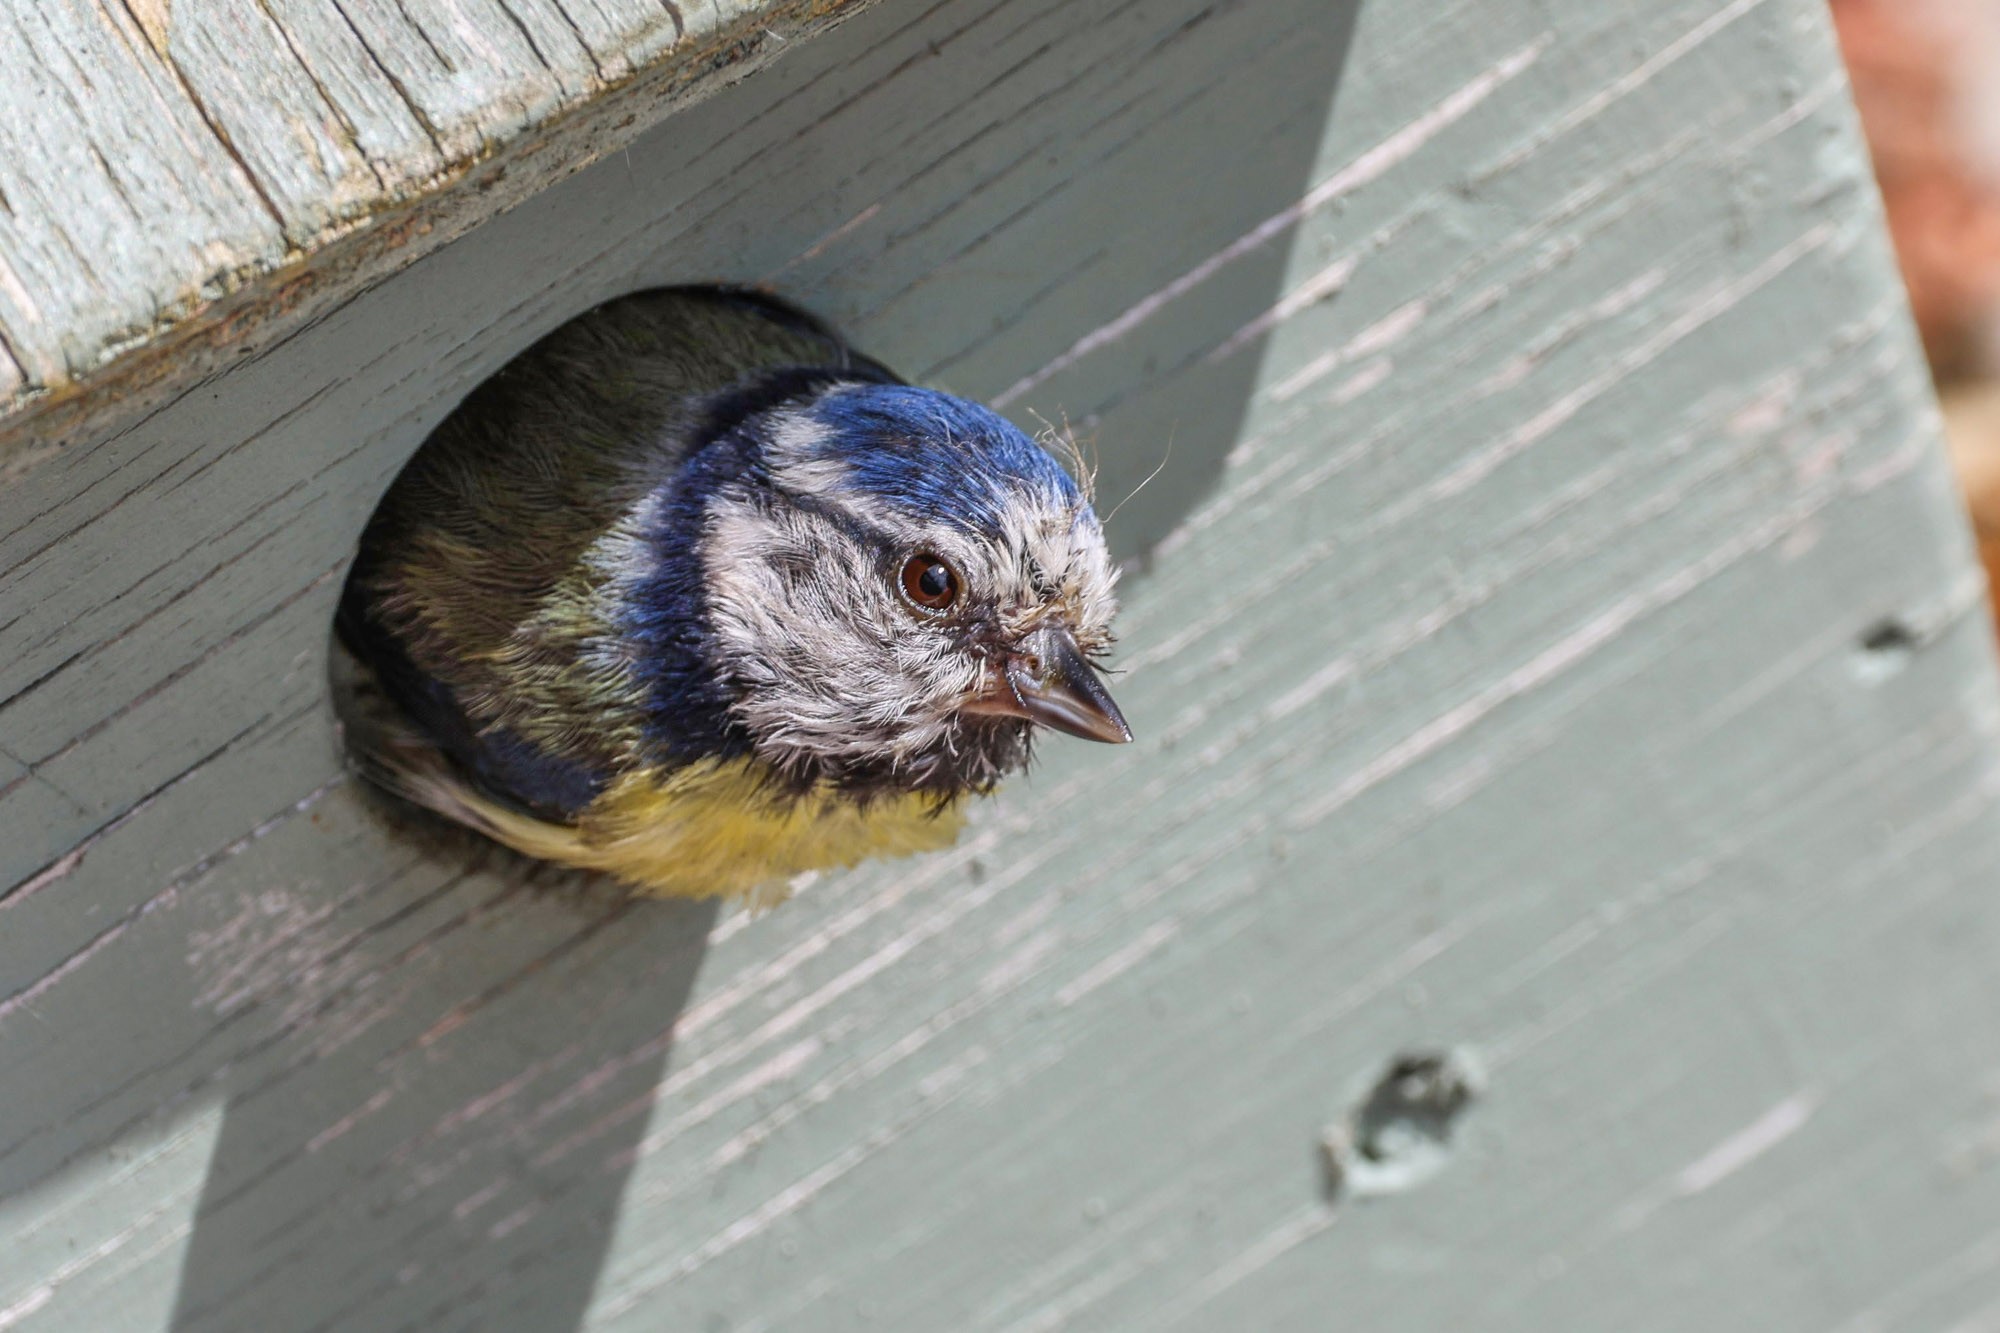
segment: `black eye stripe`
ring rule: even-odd
[[[769,487],[769,494],[800,510],[822,518],[859,544],[882,553],[884,575],[894,582],[902,578],[899,569],[911,559],[908,547],[901,544],[906,540],[861,517],[830,503],[821,497],[805,494],[774,484]],[[967,590],[961,576],[950,562],[932,552],[918,552],[943,569],[949,586],[950,601],[930,610],[962,607]],[[906,586],[904,592],[921,605],[922,601]]]
[[[809,512],[824,519],[861,544],[874,546],[879,549],[891,547],[895,539],[883,529],[848,511],[835,507],[819,497],[807,495],[774,485],[770,488],[773,493],[801,511]]]

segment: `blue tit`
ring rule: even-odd
[[[615,299],[556,329],[475,389],[422,444],[368,522],[338,608],[335,677],[346,746],[360,772],[391,792],[535,858],[606,872],[646,893],[778,900],[798,873],[949,845],[968,801],[1027,764],[1036,727],[1103,742],[1131,736],[1094,663],[1110,648],[1115,576],[1087,491],[1035,442],[985,406],[907,383],[804,312],[747,290],[670,287]]]

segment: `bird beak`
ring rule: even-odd
[[[966,712],[1025,719],[1077,737],[1109,743],[1129,743],[1132,739],[1131,730],[1088,659],[1081,653],[1068,629],[1048,624],[1024,639],[1017,649],[1006,657],[1001,680],[993,681],[963,707]]]

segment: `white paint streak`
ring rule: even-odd
[[[344,1116],[308,1141],[306,1148],[308,1154],[316,1153],[352,1130],[359,1122],[380,1109],[390,1101],[394,1091],[386,1087],[377,1090],[362,1106]]]
[[[73,849],[47,867],[6,894],[6,898],[11,901],[27,897],[66,877],[80,865],[91,844],[91,839]]]
[[[1060,1295],[1005,1326],[1001,1333],[1045,1333],[1069,1327],[1077,1315],[1113,1291],[1138,1277],[1160,1260],[1156,1242],[1149,1246],[1132,1246],[1125,1254],[1108,1259]]]
[[[1635,1232],[1670,1203],[1702,1194],[1745,1168],[1797,1133],[1810,1119],[1824,1098],[1817,1090],[1807,1088],[1791,1094],[1677,1172],[1670,1180],[1644,1191],[1616,1211],[1611,1224],[1615,1233]]]
[[[222,1125],[223,1109],[219,1103],[202,1106],[189,1121],[177,1125],[154,1149],[135,1149],[129,1142],[105,1153],[114,1163],[123,1152],[137,1155],[109,1176],[124,1196],[143,1201],[144,1206],[117,1216],[121,1225],[85,1249],[72,1248],[97,1220],[75,1207],[100,1201],[100,1196],[87,1191],[37,1217],[28,1230],[8,1238],[13,1246],[39,1231],[44,1232],[32,1252],[45,1252],[51,1230],[69,1237],[67,1258],[32,1275],[15,1270],[0,1278],[29,1279],[34,1283],[0,1310],[0,1330],[14,1328],[48,1306],[70,1282],[153,1233],[153,1245],[174,1244],[190,1234],[205,1172]],[[131,1327],[166,1327],[169,1310],[139,1310],[129,1296],[123,1308]]]
[[[886,942],[829,982],[762,1025],[748,1040],[753,1045],[791,1032],[829,1004],[859,987],[910,954],[921,944],[988,899],[991,893],[969,894],[950,907],[920,919],[912,929]]]
[[[1934,429],[1927,423],[1909,433],[1896,447],[1871,463],[1854,469],[1847,479],[1848,489],[1857,494],[1868,494],[1903,477],[1932,457],[1938,447]]]
[[[740,1158],[783,1125],[842,1090],[872,1080],[1028,979],[1062,942],[1059,932],[1048,931],[1034,937],[984,977],[976,991],[901,1037],[884,1052],[820,1081],[759,1122],[728,1141],[714,1155],[710,1166],[719,1169]],[[755,1050],[773,1031],[767,1026],[704,1056],[670,1076],[656,1092],[662,1102]],[[727,1095],[708,1098],[699,1114],[682,1116],[671,1133],[659,1131],[649,1134],[634,1157],[658,1151],[687,1129],[735,1104],[736,1098]],[[545,1151],[541,1160],[550,1162],[594,1137],[610,1124],[649,1107],[652,1096],[629,1103]],[[1031,877],[1039,859],[1026,857],[1005,876],[997,876],[966,908],[982,905],[1006,885]],[[1015,920],[1032,923],[1046,919],[1055,908],[1055,895],[1049,895],[1028,906]],[[1070,795],[1067,784],[1048,793],[1050,801],[1058,808]],[[1009,822],[1030,825],[1035,817],[1032,807]],[[996,936],[1018,934],[1019,924],[996,931]],[[833,1031],[824,1031],[825,1044],[836,1039]],[[567,1092],[561,1102],[575,1099]]]
[[[108,823],[92,832],[58,860],[26,881],[0,890],[0,912],[18,906],[35,893],[65,878],[79,867],[91,849],[122,830],[203,771],[197,766],[136,803]],[[193,869],[174,875],[175,883],[182,882],[247,845],[240,840],[196,863]],[[26,775],[75,804],[82,804],[59,786],[32,770]],[[303,799],[308,803],[315,802],[330,789],[343,783],[345,775],[338,775]],[[279,822],[290,816],[282,814],[276,818]]]
[[[1734,154],[1744,154],[1810,118],[1833,100],[1846,95],[1849,85],[1844,73],[1824,80],[1805,95],[1800,97],[1782,113],[1772,118],[1750,133],[1739,138],[1731,147]]]
[[[874,918],[901,906],[913,894],[961,870],[966,862],[998,849],[1002,839],[997,831],[987,830],[961,842],[952,852],[931,859],[921,870],[899,876],[866,897],[853,909],[829,921],[822,929],[754,969],[749,969],[685,1012],[674,1030],[675,1040],[685,1040],[720,1019],[751,998],[767,994],[771,985],[797,974],[804,963],[826,951]]]
[[[966,860],[997,845],[1001,830],[990,830],[950,853],[932,859],[925,869],[868,894],[856,910],[817,931],[802,946],[738,977],[728,988],[728,1003],[709,1010],[706,1022],[794,976],[798,963],[923,885],[961,868]],[[655,1091],[663,1102],[754,1052],[860,982],[852,968],[824,988],[798,1002],[758,1029],[729,1041],[676,1069]],[[919,920],[896,953],[898,959],[914,951],[909,946],[947,929],[1006,890],[1033,877],[1044,862],[1064,850],[1060,841],[1042,844],[1036,853],[1022,856],[980,888],[954,896],[940,909]],[[599,1066],[537,1111],[530,1121],[540,1124],[619,1072],[685,1035],[686,1019],[675,1030]],[[986,988],[913,1032],[916,1044],[879,1067],[871,1061],[859,1078],[844,1075],[801,1094],[799,1104],[814,1104],[833,1087],[864,1081],[995,998]],[[1042,801],[1009,815],[1003,831],[1019,834],[1037,826],[1045,809],[1060,809],[1081,790],[1081,779],[1051,787]],[[655,1099],[652,1093],[600,1118],[593,1127],[571,1136],[544,1156],[570,1151],[611,1123],[647,1109]],[[895,960],[876,957],[858,965],[872,975]]]
[[[1534,64],[1553,39],[1545,36],[1498,62],[1410,123],[1307,192],[1298,202],[1269,216],[1258,225],[1177,278],[1137,302],[1114,319],[1080,337],[1066,351],[995,396],[994,405],[1002,409],[1094,351],[1122,339],[1174,301],[1230,265],[1257,250],[1305,218],[1376,179],[1415,154],[1424,145],[1478,107],[1497,90]]]
[[[1802,522],[1806,514],[1787,510],[1709,552],[1705,557],[1616,602],[1543,651],[1355,769],[1325,795],[1304,805],[1289,821],[1296,828],[1317,823],[1365,793],[1459,738],[1500,706],[1546,684],[1604,647],[1641,618],[1679,601],[1729,565],[1775,542]]]
[[[798,265],[812,260],[878,215],[883,205],[878,202],[870,205],[848,220],[827,233],[807,249],[769,275],[766,280],[784,273]]]
[[[1485,397],[1514,387],[1529,377],[1558,348],[1574,341],[1588,328],[1619,316],[1665,286],[1670,273],[1665,267],[1658,267],[1647,271],[1610,292],[1575,315],[1560,321],[1528,348],[1485,378],[1474,391],[1474,397]]]
[[[797,1210],[885,1146],[880,1132],[845,1150],[709,1238],[680,1260],[663,1280],[649,1285],[646,1290],[629,1292],[606,1305],[602,1315],[612,1320],[632,1310],[652,1290],[688,1275],[768,1228],[772,1223]]]
[[[651,1131],[635,1147],[606,1159],[606,1169],[626,1171],[638,1157],[660,1149],[691,1127],[713,1116],[729,1105],[747,1100],[757,1093],[794,1077],[823,1052],[826,1043],[816,1036],[796,1043],[708,1096],[660,1127]]]
[[[1060,949],[1064,936],[1060,930],[1048,930],[1030,938],[981,978],[980,990],[997,994],[1013,990],[1047,963]],[[1056,904],[1053,895],[1048,902],[1048,910],[1052,911]]]
[[[1033,939],[984,978],[978,989],[901,1036],[887,1048],[858,1065],[842,1069],[809,1088],[789,1102],[720,1145],[710,1157],[709,1168],[717,1171],[738,1161],[811,1108],[825,1103],[838,1093],[873,1081],[988,1007],[1033,974],[1060,941],[1051,931],[1048,938]]]
[[[1595,118],[1613,104],[1650,82],[1655,76],[1762,4],[1766,0],[1734,0],[1615,80],[1602,88],[1547,125],[1524,146],[1502,159],[1489,175],[1508,170],[1577,127]]]
[[[1804,388],[1804,376],[1795,369],[1781,372],[1770,380],[1747,402],[1728,416],[1725,425],[1731,435],[1744,439],[1759,439],[1775,431],[1787,421]]]
[[[453,1219],[461,1223],[473,1213],[504,1191],[510,1182],[510,1178],[503,1178],[492,1182],[463,1199],[453,1207]]]
[[[11,1328],[49,1303],[55,1296],[55,1286],[44,1284],[30,1289],[25,1295],[4,1309],[0,1309],[0,1329]]]
[[[1218,363],[1312,306],[1329,299],[1343,289],[1357,266],[1358,257],[1345,256],[1312,275],[1255,318],[1245,323],[1204,358],[1204,364]]]
[[[1185,1195],[1171,1186],[1151,1191],[1133,1202],[1107,1208],[1107,1216],[1088,1232],[1071,1239],[975,1315],[959,1324],[964,1333],[991,1328],[1009,1310],[1041,1299],[1045,1311],[1051,1303],[1045,1294],[1076,1283],[1076,1274],[1103,1271],[1117,1262],[1108,1256],[1137,1250],[1139,1237],[1185,1206]]]
[[[18,1010],[30,1007],[42,996],[122,936],[132,923],[129,918],[108,929],[31,985],[0,1001],[0,1021],[4,1021]]]
[[[1815,1090],[1805,1089],[1790,1095],[1682,1169],[1674,1179],[1674,1193],[1683,1198],[1703,1193],[1754,1162],[1802,1129],[1818,1108],[1823,1098]]]
[[[957,1096],[965,1075],[987,1058],[984,1050],[975,1048],[931,1075],[929,1094],[909,1111],[856,1142],[719,1231],[660,1274],[621,1293],[598,1309],[597,1318],[607,1322],[630,1312],[653,1293],[689,1275],[769,1229],[774,1224],[800,1209],[837,1181],[892,1144]]]
[[[1394,362],[1385,356],[1370,362],[1341,383],[1327,397],[1328,404],[1335,406],[1345,406],[1385,382],[1393,372]]]
[[[1826,245],[1836,235],[1832,224],[1819,224],[1783,246],[1747,274],[1702,296],[1653,336],[1618,356],[1610,365],[1529,418],[1494,444],[1472,453],[1445,474],[1397,504],[1387,507],[1375,525],[1378,530],[1403,522],[1429,505],[1467,493],[1506,463],[1565,424],[1602,395],[1770,283],[1804,257]]]
[[[1156,922],[1124,946],[1110,954],[1061,988],[1053,998],[1058,1007],[1067,1007],[1136,966],[1161,948],[1179,932],[1179,922],[1171,920],[1161,920]]]
[[[1337,1221],[1338,1213],[1324,1205],[1308,1205],[1291,1214],[1270,1231],[1204,1278],[1158,1316],[1153,1327],[1165,1327],[1180,1321],[1201,1307],[1311,1239],[1329,1230]]]
[[[764,1118],[727,1140],[710,1155],[709,1168],[716,1171],[735,1163],[814,1106],[822,1105],[840,1092],[875,1080],[1023,983],[1054,952],[1061,941],[1057,932],[1047,932],[1030,940],[985,976],[977,990],[904,1034],[890,1046],[856,1066],[845,1067],[803,1091]],[[640,1155],[664,1148],[676,1136],[658,1132],[647,1137]],[[663,1193],[653,1190],[645,1195],[650,1204],[679,1191],[672,1186]],[[683,1117],[680,1133],[696,1124],[695,1117]],[[719,1102],[711,1111],[720,1112],[727,1103]]]
[[[1273,386],[1270,391],[1271,398],[1278,402],[1288,401],[1348,362],[1383,351],[1397,343],[1422,323],[1430,309],[1428,301],[1419,299],[1399,307],[1357,334],[1342,346],[1320,356]]]
[[[1331,660],[1273,701],[1265,710],[1266,719],[1278,721],[1297,713],[1358,674],[1357,664],[1351,656],[1342,655]]]
[[[541,1204],[528,1202],[491,1226],[488,1231],[488,1239],[496,1241],[502,1239],[525,1224],[541,1211]]]

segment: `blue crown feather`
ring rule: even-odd
[[[1004,510],[1026,485],[1073,505],[1080,499],[1075,484],[1058,463],[1018,428],[985,406],[941,392],[896,384],[868,384],[828,394],[809,413],[825,430],[824,454],[846,463],[852,488],[928,518],[976,531],[998,531]]]

